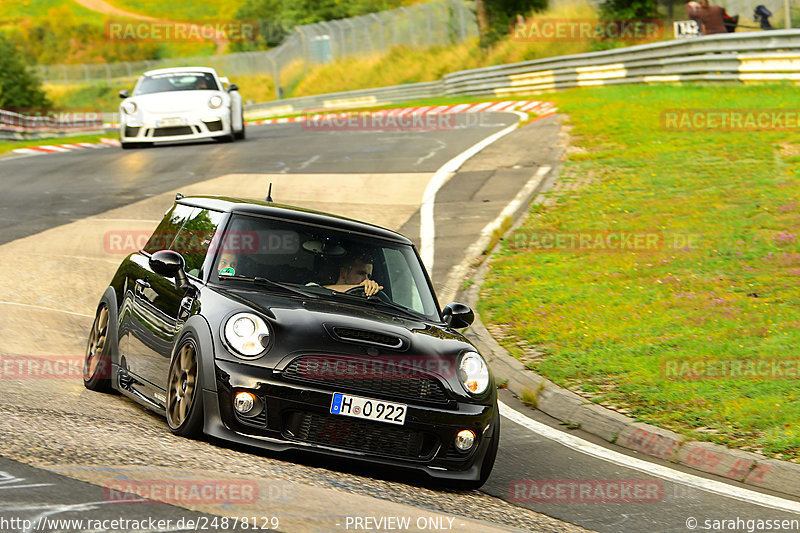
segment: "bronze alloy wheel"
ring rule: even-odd
[[[170,429],[179,430],[187,426],[187,421],[192,414],[192,408],[197,395],[198,373],[197,352],[193,341],[187,340],[181,346],[176,354],[170,367],[168,382],[166,414]]]
[[[92,390],[110,390],[110,361],[107,348],[109,324],[109,310],[106,304],[102,303],[99,307],[89,335],[83,368],[84,383],[86,387]]]

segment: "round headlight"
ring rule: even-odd
[[[217,95],[215,95],[210,98],[209,103],[209,107],[213,109],[216,109],[223,105],[223,100],[221,96]]]
[[[269,329],[265,321],[253,313],[237,313],[228,319],[225,325],[224,332],[226,341],[234,351],[234,355],[250,358],[258,356],[264,352],[269,340]]]
[[[483,358],[477,352],[465,352],[462,357],[459,366],[458,375],[461,382],[466,391],[474,395],[479,395],[485,392],[489,384],[489,373],[488,368]]]
[[[137,106],[136,106],[135,102],[129,100],[122,103],[121,106],[123,110],[126,114],[130,115],[134,114],[137,110]]]

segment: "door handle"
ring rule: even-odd
[[[184,320],[189,317],[192,307],[194,299],[190,297],[186,297],[181,300],[179,312],[178,317],[179,319]]]
[[[135,292],[139,294],[142,294],[144,290],[151,287],[150,283],[145,279],[137,279],[135,283]]]

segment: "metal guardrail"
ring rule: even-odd
[[[758,81],[786,79],[800,79],[800,30],[771,31],[707,36],[690,40],[675,40],[599,52],[580,54],[458,72],[443,77],[447,95],[473,95],[492,94],[505,96],[510,94],[578,86],[590,86],[619,83],[670,83],[686,81],[719,81],[723,80]]]
[[[33,116],[10,111],[0,110],[0,139],[17,139],[34,138],[45,135],[50,137],[54,134],[63,135],[73,135],[100,130],[103,125],[103,117],[97,113],[56,113],[48,115],[39,115]]]
[[[384,105],[388,103],[441,96],[444,92],[443,81],[430,82],[351,91],[286,99],[245,106],[246,118],[259,118],[308,111],[333,110],[341,108],[366,107],[377,105]]]
[[[331,108],[335,102],[363,105],[380,105],[412,99],[441,96],[484,95],[506,96],[518,93],[530,93],[581,86],[594,86],[610,84],[742,81],[759,81],[800,80],[800,30],[776,30],[760,32],[727,34],[675,40],[604,51],[557,57],[456,72],[445,76],[440,81],[287,99],[247,106],[246,110],[250,116],[268,116]]]

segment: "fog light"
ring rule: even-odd
[[[250,412],[253,408],[255,404],[255,397],[252,393],[246,392],[238,392],[234,398],[234,406],[237,411],[242,414],[246,414]]]
[[[457,435],[455,441],[455,445],[458,450],[463,451],[467,451],[472,448],[475,441],[475,433],[470,430],[461,430]]]

